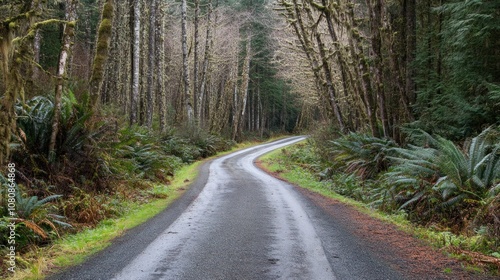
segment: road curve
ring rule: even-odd
[[[360,242],[340,225],[332,215],[325,213],[311,201],[301,195],[293,186],[272,177],[258,169],[253,163],[256,158],[272,150],[303,140],[305,137],[292,137],[229,154],[203,165],[199,178],[185,195],[165,211],[141,226],[130,231],[105,250],[81,265],[50,277],[50,279],[114,279],[118,280],[135,279],[370,279],[404,279],[399,274],[365,250]]]

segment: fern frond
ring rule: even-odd
[[[426,192],[423,191],[416,193],[413,197],[402,205],[400,206],[399,210],[403,209],[412,204],[415,203],[423,197],[425,193]]]
[[[44,229],[32,221],[20,218],[15,219],[20,223],[24,224],[27,228],[31,229],[34,233],[38,235],[44,239],[46,239],[48,236]]]

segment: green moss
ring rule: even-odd
[[[113,6],[110,2],[112,1],[107,1],[109,2],[106,2],[103,8],[103,10],[102,14],[103,20],[106,19],[111,19],[113,16]]]
[[[97,44],[96,49],[97,47],[97,52],[99,53],[103,51],[103,50],[107,50],[108,46],[108,43],[106,41],[102,40],[100,40]]]
[[[107,40],[112,30],[112,21],[109,19],[103,19],[100,25],[99,30],[99,35],[100,37],[102,36],[104,40]],[[100,40],[102,39],[98,39]]]

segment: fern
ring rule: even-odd
[[[389,164],[388,159],[388,154],[391,148],[397,145],[391,140],[378,138],[361,134],[351,133],[340,138],[330,142],[329,152],[332,156],[333,161],[347,173],[354,173],[365,179],[371,178],[382,171],[387,169]]]
[[[467,200],[482,201],[495,194],[498,187],[493,184],[500,176],[499,135],[498,131],[492,128],[488,128],[465,144],[462,150],[452,142],[439,136],[434,137],[424,132],[421,133],[421,140],[431,146],[426,148],[411,146],[407,148],[393,148],[395,156],[389,157],[395,164],[384,177],[387,182],[408,190],[412,190],[413,194],[405,200],[401,207],[407,207],[420,201],[425,197],[429,199],[435,198],[432,192],[437,191],[441,197],[441,201],[437,206],[444,208],[457,207],[463,202]],[[422,195],[422,188],[427,193]]]

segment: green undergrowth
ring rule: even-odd
[[[373,203],[373,197],[370,192],[377,187],[376,180],[371,181],[369,185],[364,185],[363,181],[357,177],[344,174],[337,176],[330,174],[325,180],[327,170],[322,170],[321,158],[314,150],[310,141],[303,141],[294,145],[276,150],[265,155],[260,158],[263,167],[286,181],[349,205],[353,206],[359,211],[377,219],[396,225],[399,229],[411,234],[417,238],[424,240],[429,245],[448,253],[449,255],[459,259],[468,261],[475,270],[483,270],[498,274],[492,264],[484,261],[492,261],[491,257],[500,257],[492,253],[481,232],[471,236],[460,235],[439,227],[418,225],[410,221],[407,213],[403,210],[393,210],[384,212],[379,203]]]

